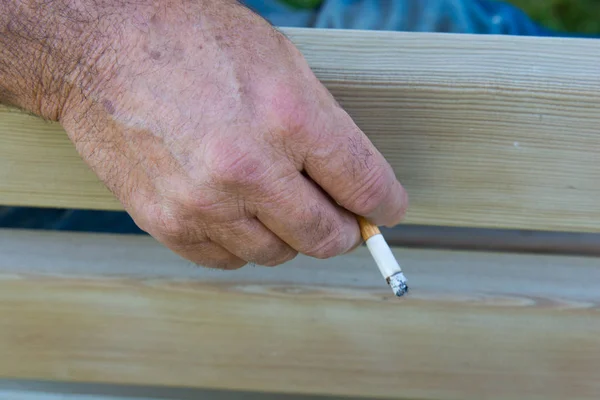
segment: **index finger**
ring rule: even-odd
[[[320,112],[318,120],[306,129],[316,130],[307,134],[320,139],[304,151],[305,157],[303,165],[307,174],[340,205],[349,211],[367,218],[377,225],[393,226],[401,222],[408,206],[408,195],[396,176],[391,166],[379,151],[345,111],[336,105],[326,112]]]

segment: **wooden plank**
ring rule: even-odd
[[[284,29],[304,53],[315,72],[389,160],[411,196],[411,205],[406,222],[417,224],[574,231],[600,231],[600,170],[597,166],[597,156],[600,152],[600,112],[600,40],[579,39],[324,30]],[[119,204],[83,165],[60,128],[6,109],[0,109],[0,204],[119,209]]]
[[[0,378],[13,378],[124,384],[149,384],[202,388],[308,394],[348,395],[369,398],[467,399],[600,399],[600,259],[594,258],[394,249],[414,289],[406,299],[391,298],[365,248],[330,261],[300,257],[278,268],[245,268],[236,272],[211,271],[193,268],[150,238],[40,232],[2,231],[0,235],[0,356]]]
[[[149,385],[125,385],[63,382],[57,381],[11,380],[0,379],[0,399],[15,400],[131,400],[336,400],[340,399],[347,400],[367,400],[366,398],[352,397],[299,395],[289,394],[224,390],[211,390],[207,389]]]
[[[171,397],[167,398],[163,397],[129,397],[97,395],[75,394],[68,394],[45,392],[13,391],[0,391],[0,398],[8,400],[181,400],[181,398]],[[275,397],[259,395],[228,395],[217,397],[202,396],[202,392],[200,397],[194,397],[193,400],[279,400]],[[311,397],[303,397],[298,400],[315,400]],[[215,393],[209,393],[211,396]],[[287,399],[284,395],[283,399]]]
[[[381,228],[386,240],[390,245],[415,248],[466,250],[502,252],[570,255],[589,256],[600,256],[600,233],[594,233],[514,230],[498,229],[410,225],[404,224],[391,228]]]
[[[318,396],[256,392],[251,392],[228,390],[213,390],[197,388],[188,388],[168,386],[144,385],[123,385],[71,382],[0,379],[0,399],[15,400],[131,400],[342,400],[367,400],[363,397]]]
[[[14,400],[133,400],[130,398],[107,396],[82,395],[76,394],[59,394],[43,392],[12,391],[0,391],[0,398]],[[146,398],[139,398],[136,400],[156,400],[158,399]]]

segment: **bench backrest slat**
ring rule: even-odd
[[[600,40],[577,39],[323,30],[293,28],[283,30],[302,50],[314,71],[392,164],[399,178],[410,192],[411,204],[406,223],[421,224],[570,231],[597,231],[600,226],[600,165]],[[120,209],[120,205],[81,161],[61,127],[14,110],[0,107],[0,204],[100,209]]]

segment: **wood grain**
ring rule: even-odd
[[[414,290],[402,300],[390,295],[365,247],[343,257],[321,261],[302,256],[276,269],[248,267],[234,273],[193,268],[148,237],[128,237],[40,232],[1,231],[0,236],[0,366],[0,377],[122,384],[144,384],[305,394],[349,395],[370,398],[563,400],[600,398],[600,259],[594,258],[394,249]]]
[[[600,150],[600,41],[585,39],[543,38],[504,36],[290,29],[283,30],[299,47],[318,76],[388,159],[410,193],[411,206],[405,222],[417,224],[596,232],[600,231],[600,169],[596,161]],[[119,209],[120,205],[83,164],[59,127],[8,109],[0,109],[0,204]]]

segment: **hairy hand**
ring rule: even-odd
[[[236,269],[249,262],[273,267],[293,258],[299,252],[318,258],[332,257],[353,249],[361,240],[354,214],[363,215],[380,225],[395,225],[402,219],[408,199],[389,164],[313,74],[303,57],[287,38],[255,14],[233,1],[171,1],[106,7],[98,16],[104,35],[95,35],[87,63],[92,66],[69,92],[58,117],[82,156],[123,205],[140,227],[181,256],[203,266]]]

